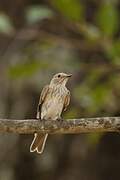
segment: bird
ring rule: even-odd
[[[70,91],[67,89],[66,84],[68,80],[72,75],[73,74],[59,73],[58,73],[54,75],[49,84],[44,87],[41,93],[37,109],[37,112],[36,119],[45,120],[54,120],[61,119],[61,115],[64,110],[65,112],[70,102]],[[30,152],[35,152],[35,151],[40,154],[43,153],[43,152],[48,135],[49,134],[45,134],[35,133],[34,136],[33,140],[30,146]]]

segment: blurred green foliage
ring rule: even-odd
[[[10,33],[10,35],[14,33],[14,28],[12,22],[9,17],[10,16],[5,15],[7,14],[1,13],[0,14],[0,33],[3,33],[9,35]]]
[[[118,65],[119,67],[120,63],[120,40],[118,39],[119,40],[115,40],[111,42],[108,42],[106,48],[106,54],[113,64]]]
[[[87,136],[87,140],[90,145],[92,145],[92,149],[94,147],[96,147],[96,146],[99,142],[101,138],[103,135],[103,133],[92,133]]]
[[[97,23],[99,26],[103,34],[103,35],[107,36],[111,36],[115,34],[118,29],[118,24],[119,22],[118,13],[115,5],[116,4],[111,1],[102,1],[97,14]]]
[[[29,61],[26,63],[21,63],[13,66],[8,69],[8,74],[11,78],[15,79],[19,78],[23,78],[27,77],[26,78],[31,76],[38,72],[38,69],[40,72],[40,69],[47,68],[48,65],[46,63],[42,62],[34,62],[36,61],[29,62]]]
[[[26,20],[28,24],[32,24],[40,21],[41,20],[46,19],[44,18],[49,18],[53,16],[53,14],[52,9],[51,11],[48,7],[42,6],[38,5],[40,6],[36,5],[38,6],[31,6],[27,7],[26,11],[25,12]]]
[[[52,0],[53,5],[58,9],[58,12],[59,10],[62,14],[64,16],[70,20],[77,21],[79,21],[83,19],[83,7],[82,3],[78,0],[65,0],[67,1],[63,0]]]

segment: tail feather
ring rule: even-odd
[[[38,151],[36,152],[38,153],[42,153],[44,149],[48,134],[39,134],[35,133],[34,136],[34,138],[31,144],[30,148],[30,152]]]

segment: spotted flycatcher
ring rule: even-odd
[[[70,101],[70,92],[65,86],[69,78],[69,77],[73,76],[71,74],[61,73],[57,73],[59,74],[54,75],[49,85],[46,85],[43,89],[41,93],[39,102],[37,110],[37,119],[50,120],[54,120],[61,119],[61,115],[62,111],[65,111]],[[44,149],[48,134],[43,134],[35,133],[34,136],[34,138],[30,147],[30,152],[34,152],[35,151],[38,153],[42,153]]]

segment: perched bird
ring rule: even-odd
[[[49,120],[56,120],[61,118],[61,115],[62,111],[65,111],[70,101],[70,92],[65,86],[69,78],[70,77],[73,75],[64,73],[59,73],[55,75],[54,75],[49,85],[46,85],[43,89],[41,93],[39,102],[37,110],[37,114],[36,118],[38,119]],[[30,152],[34,152],[35,151],[38,153],[42,153],[44,149],[48,134],[43,134],[35,133],[34,136],[34,138],[30,147]]]

